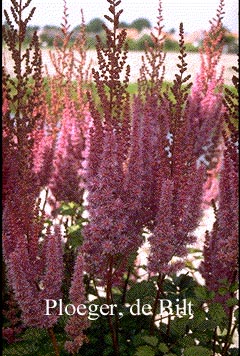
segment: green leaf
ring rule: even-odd
[[[151,346],[145,345],[147,346],[142,346],[138,347],[137,352],[136,350],[135,356],[155,356],[155,352],[153,348]]]
[[[79,215],[82,211],[82,206],[74,202],[70,202],[66,203],[67,202],[62,202],[62,203],[59,209],[60,214],[66,216],[74,216],[78,213]]]
[[[204,311],[200,309],[195,311],[194,312],[194,316],[193,318],[189,320],[189,325],[190,329],[194,330],[198,330],[201,326],[202,324],[206,322],[206,315]]]
[[[112,347],[107,347],[103,352],[103,356],[107,356],[112,355],[113,351]]]
[[[187,316],[179,318],[177,316],[175,319],[171,321],[171,333],[176,336],[178,337],[182,337],[186,332],[186,326],[188,325],[189,321],[189,317]]]
[[[215,296],[215,292],[213,291],[209,291],[208,295],[209,293],[208,298],[209,300],[213,300]]]
[[[235,321],[236,322],[234,322],[237,328],[239,334],[239,308],[237,308],[234,313]]]
[[[69,244],[74,248],[79,247],[83,242],[83,236],[81,234],[81,227],[78,225],[73,225],[69,227],[68,226],[68,230]]]
[[[185,347],[194,346],[195,344],[194,338],[193,337],[189,335],[185,335],[180,341],[181,345],[183,345]]]
[[[239,349],[237,348],[230,348],[229,351],[231,356],[238,356],[239,354]]]
[[[234,298],[229,298],[226,303],[228,307],[231,307],[239,304],[237,303],[239,302],[237,298],[233,297]]]
[[[202,253],[202,250],[201,250],[197,248],[188,248],[188,252],[189,254],[196,253]]]
[[[112,338],[111,334],[108,334],[104,336],[104,341],[105,341],[107,345],[112,345]]]
[[[197,298],[198,299],[202,301],[206,301],[207,299],[208,294],[207,291],[206,287],[202,286],[197,286],[195,289],[195,295]]]
[[[138,299],[141,301],[146,297],[151,297],[151,298],[155,295],[156,291],[156,289],[153,282],[151,281],[142,281],[142,282],[135,284],[130,288],[126,294],[126,301],[129,303],[131,303]]]
[[[214,321],[219,325],[223,322],[228,320],[227,316],[224,310],[222,305],[219,303],[211,303],[209,307],[209,315],[210,315],[212,320]]]
[[[223,296],[227,294],[229,292],[227,288],[225,287],[219,287],[218,291],[219,295]]]
[[[157,346],[158,342],[158,338],[154,336],[143,336],[143,340],[148,344],[154,347]]]
[[[165,343],[160,343],[158,346],[159,352],[160,350],[163,354],[164,353],[168,352],[169,348],[168,347]]]
[[[164,291],[169,292],[177,293],[176,292],[176,287],[173,282],[169,279],[166,278],[163,283],[163,287]]]
[[[239,288],[239,284],[240,283],[237,282],[233,283],[230,287],[230,292],[236,292]]]
[[[180,290],[183,290],[188,288],[194,284],[194,281],[192,277],[185,274],[181,274],[179,277],[179,286]]]
[[[77,225],[72,225],[68,227],[68,234],[71,236],[76,236],[76,235],[78,236],[81,230],[81,226]]]
[[[133,340],[133,344],[135,347],[139,346],[143,344],[143,337],[142,333],[138,333],[140,334],[134,335]]]
[[[184,352],[184,356],[210,356],[212,355],[212,351],[204,347],[200,346],[192,346],[187,348],[186,348]]]

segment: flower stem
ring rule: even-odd
[[[114,327],[111,315],[109,313],[108,315],[108,319],[109,325],[111,332],[112,339],[114,351],[115,356],[119,356],[118,333],[118,330],[117,319]],[[108,277],[107,282],[107,291],[106,295],[107,303],[108,305],[113,304],[112,291],[112,271],[113,261],[113,257],[111,257],[109,265]]]
[[[162,288],[162,284],[164,280],[165,276],[166,275],[162,275],[160,273],[158,279],[157,283],[157,287],[158,287],[156,296],[153,307],[153,311],[152,318],[150,326],[150,335],[153,335],[154,331],[155,318],[156,316],[157,310],[158,300],[161,294],[163,293]]]
[[[59,347],[57,343],[56,336],[52,327],[50,328],[47,329],[47,330],[49,334],[50,338],[52,342],[55,354],[55,356],[60,356]]]

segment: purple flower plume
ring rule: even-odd
[[[133,210],[130,202],[128,198],[128,192],[124,190],[124,176],[123,163],[119,154],[117,136],[116,132],[110,128],[105,128],[104,133],[104,139],[102,153],[96,160],[96,166],[99,167],[96,175],[92,176],[87,183],[89,189],[87,198],[88,202],[87,208],[90,216],[90,222],[84,229],[84,235],[85,239],[82,248],[86,262],[86,267],[88,272],[92,273],[97,277],[105,280],[108,270],[108,266],[111,258],[118,256],[121,260],[131,253],[139,245],[138,226],[134,224],[133,215]],[[116,265],[120,260],[116,259]]]
[[[238,219],[239,215],[238,190],[238,173],[235,168],[234,163],[226,150],[224,156],[224,160],[222,169],[220,173],[219,200],[219,205],[216,214],[216,220],[212,231],[206,233],[206,238],[204,250],[204,261],[201,266],[201,272],[209,288],[217,293],[218,289],[221,286],[220,281],[226,279],[231,284],[236,280],[238,268]],[[227,296],[223,298],[220,297],[220,300],[225,300]]]
[[[42,243],[39,243],[39,225],[36,223],[32,223],[32,234],[29,236],[18,236],[18,244],[15,250],[10,254],[8,262],[9,276],[9,281],[13,289],[17,300],[22,312],[22,318],[26,326],[43,327],[52,327],[57,321],[59,316],[54,314],[49,316],[45,316],[45,299],[56,299],[61,298],[61,287],[63,275],[62,248],[61,236],[57,228],[53,234],[48,233]]]
[[[53,164],[54,170],[49,186],[53,194],[57,201],[74,202],[81,203],[83,190],[82,189],[81,165],[82,163],[82,152],[84,148],[84,140],[81,128],[81,123],[77,116],[77,114],[73,103],[66,97],[65,104],[65,108],[63,112],[63,118],[59,135],[56,146]]]
[[[68,321],[67,326],[66,324],[65,330],[71,341],[66,341],[65,346],[66,350],[70,353],[75,353],[79,350],[83,343],[88,341],[87,337],[82,332],[90,326],[88,318],[87,313],[84,315],[80,315],[76,314],[72,316]],[[83,280],[84,266],[84,262],[83,258],[81,254],[79,254],[76,261],[71,287],[69,293],[70,300],[77,309],[78,305],[82,304],[86,304],[85,291]]]

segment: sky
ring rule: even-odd
[[[209,22],[216,14],[216,10],[219,4],[219,0],[162,0],[162,4],[164,21],[163,20],[164,28],[167,31],[173,28],[177,30],[181,21],[183,23],[185,33],[190,33],[197,30],[205,30],[209,29]],[[92,19],[98,17],[104,20],[104,14],[108,14],[109,3],[105,0],[67,0],[68,11],[69,15],[68,20],[71,25],[71,29],[80,24],[81,20],[80,10],[83,9],[86,24]],[[122,0],[119,9],[122,8],[124,10],[119,20],[130,23],[134,20],[140,18],[147,18],[154,27],[156,25],[156,21],[158,14],[158,8],[159,0]],[[61,24],[63,11],[63,0],[32,0],[29,7],[37,7],[32,19],[30,25],[37,25],[41,27],[45,25],[54,25],[58,26]],[[223,23],[230,31],[238,33],[238,25],[239,11],[238,0],[225,0],[225,13]],[[11,2],[10,0],[2,0],[2,9],[9,10]],[[4,23],[4,15],[2,20]]]

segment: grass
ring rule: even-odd
[[[96,104],[98,104],[99,100],[98,95],[97,97],[97,92],[95,83],[90,83],[92,84],[86,84],[85,88],[87,92],[88,90],[92,92],[94,99],[95,97]],[[130,97],[132,97],[138,93],[138,83],[129,83],[127,90],[127,91],[130,95]],[[44,80],[44,85],[46,93],[46,99],[49,104],[50,102],[50,94],[51,96],[49,83],[47,77],[45,77]],[[163,81],[162,87],[161,91],[163,92],[166,91],[168,87],[172,85],[172,82]],[[224,86],[233,92],[233,94],[237,94],[237,90],[234,86],[228,85]],[[72,96],[73,100],[77,102],[78,98],[77,97],[77,90],[73,89],[72,94]],[[16,91],[14,87],[11,87],[10,95],[16,95]],[[29,87],[31,87],[31,84],[33,84],[33,80],[29,77]],[[73,82],[73,88],[77,88],[77,81]],[[169,93],[171,99],[172,95],[171,90]],[[15,81],[16,81],[16,78],[11,78]],[[12,107],[12,111],[14,114],[14,110]],[[30,94],[30,88],[29,90],[28,94]]]

